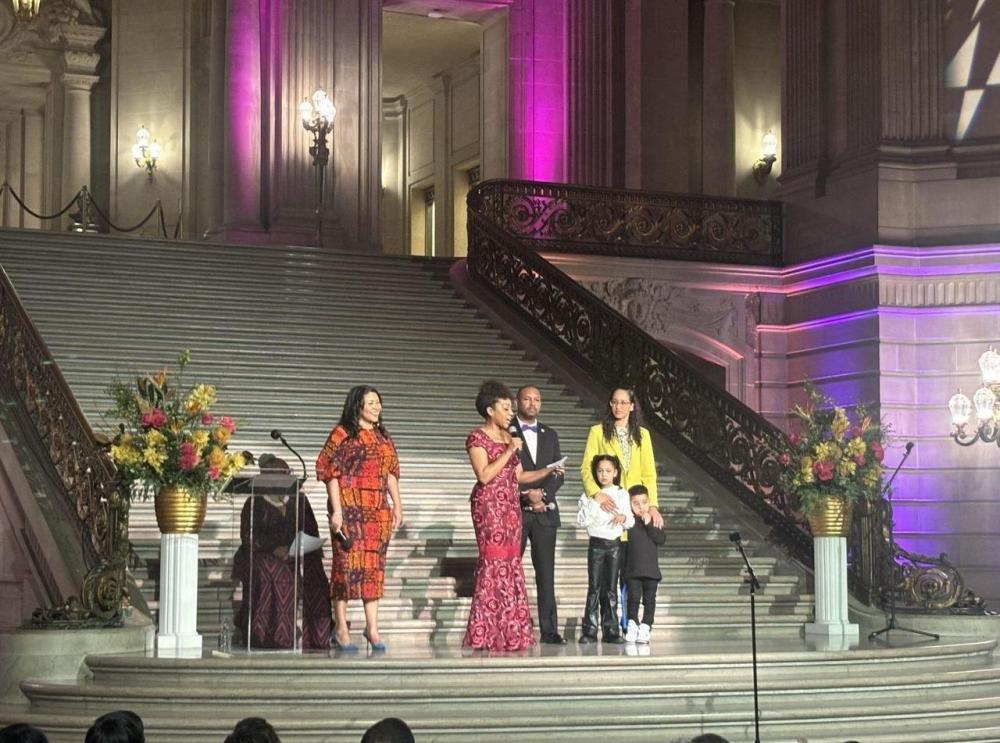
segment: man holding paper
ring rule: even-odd
[[[547,644],[566,644],[559,631],[554,584],[554,570],[556,531],[561,522],[555,495],[563,483],[563,475],[554,472],[541,481],[521,490],[522,518],[522,535],[521,548],[522,556],[530,539],[532,564],[534,569],[537,594],[540,641]],[[519,453],[523,469],[529,471],[566,463],[561,454],[559,439],[555,430],[540,423],[537,418],[541,408],[540,390],[535,385],[525,385],[518,390],[516,403],[517,413],[509,428],[510,433],[524,441]]]
[[[234,558],[232,578],[242,584],[242,601],[234,619],[238,631],[247,643],[248,601],[252,604],[249,632],[250,648],[292,649],[295,630],[294,596],[302,602],[302,649],[325,650],[329,648],[331,617],[328,582],[323,565],[323,539],[319,537],[318,526],[307,497],[301,497],[299,519],[300,534],[297,540],[294,499],[275,495],[257,495],[247,499],[241,512],[241,544]],[[257,460],[262,474],[290,474],[286,461],[265,453]],[[294,591],[295,569],[294,553],[300,549],[301,581]],[[251,535],[251,498],[254,502]]]

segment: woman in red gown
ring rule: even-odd
[[[331,433],[316,462],[317,478],[326,483],[331,534],[340,530],[354,542],[347,551],[338,546],[332,548],[333,559],[330,582],[330,590],[334,610],[335,632],[332,645],[340,651],[357,651],[357,646],[350,641],[345,608],[349,599],[362,599],[367,624],[362,634],[374,650],[385,650],[378,628],[378,606],[383,594],[386,553],[391,533],[404,522],[399,490],[399,461],[394,445],[381,420],[382,405],[380,394],[371,386],[355,386],[347,395],[340,421]]]
[[[466,447],[477,481],[471,496],[471,511],[479,552],[474,578],[474,592],[463,646],[498,651],[520,650],[535,645],[521,559],[521,523],[519,486],[540,481],[554,471],[561,472],[563,468],[523,471],[517,455],[523,439],[511,437],[507,430],[512,416],[511,393],[504,385],[494,381],[483,382],[476,400],[476,409],[484,419],[483,425],[473,430],[466,439]]]

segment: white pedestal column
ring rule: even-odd
[[[157,644],[158,652],[185,651],[200,654],[202,647],[202,637],[197,631],[198,567],[198,534],[161,534],[160,605]]]
[[[814,537],[815,622],[804,625],[807,637],[829,643],[848,645],[859,641],[859,626],[848,621],[848,601],[846,560],[847,550],[846,539],[842,537]]]

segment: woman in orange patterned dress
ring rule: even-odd
[[[386,552],[391,533],[404,522],[398,484],[399,462],[394,445],[381,420],[382,405],[379,393],[372,386],[353,387],[348,393],[339,423],[332,431],[316,462],[317,478],[326,484],[331,535],[340,530],[354,542],[348,550],[334,546],[330,585],[335,621],[333,647],[343,651],[357,651],[357,646],[351,643],[346,616],[347,600],[361,598],[367,623],[363,635],[374,650],[385,650],[378,628],[378,605],[383,593]]]

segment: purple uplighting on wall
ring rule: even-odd
[[[566,0],[524,0],[511,8],[509,19],[510,58],[509,62],[510,150],[510,177],[543,181],[565,181],[565,160],[567,95],[566,86],[565,24]]]

